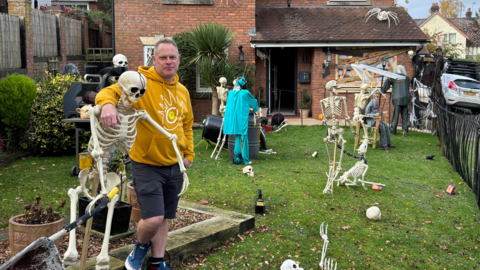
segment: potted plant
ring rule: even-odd
[[[44,207],[40,205],[41,195],[37,194],[35,203],[28,203],[24,205],[25,214],[14,216],[9,219],[9,237],[11,252],[12,256],[16,254],[32,243],[39,239],[41,237],[49,237],[54,234],[63,229],[64,219],[60,214],[61,209],[65,206],[66,199],[63,199],[54,212],[50,203],[46,208],[44,212]],[[57,246],[61,243],[59,238],[55,243]]]
[[[307,89],[303,89],[302,98],[302,100],[299,105],[300,105],[300,107],[299,112],[302,114],[302,118],[308,118],[308,117],[310,110],[310,109],[307,104],[311,100],[310,97],[307,92]]]

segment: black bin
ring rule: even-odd
[[[129,227],[130,218],[132,207],[132,205],[122,201],[118,201],[113,213],[111,229],[110,235],[114,235],[127,232]],[[108,207],[106,207],[93,217],[92,225],[92,229],[101,233],[105,233],[106,224],[108,211]],[[79,216],[84,216],[86,208],[90,202],[85,196],[79,198]],[[95,208],[99,205],[100,201],[96,201]]]

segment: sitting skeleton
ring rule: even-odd
[[[368,139],[368,135],[367,128],[366,124],[364,120],[365,117],[369,117],[362,114],[364,113],[371,96],[377,93],[383,94],[382,95],[386,98],[385,94],[381,93],[381,91],[377,89],[375,89],[370,93],[368,92],[369,86],[368,84],[362,84],[360,87],[360,93],[355,94],[355,105],[353,121],[361,124],[364,131],[363,139],[366,140]]]
[[[321,105],[322,113],[324,116],[324,124],[330,119],[332,120],[332,127],[327,129],[327,137],[323,139],[326,147],[329,160],[329,169],[327,185],[323,192],[325,194],[331,193],[330,188],[335,178],[341,170],[341,164],[343,156],[344,145],[347,143],[343,138],[344,129],[339,128],[339,123],[335,116],[340,116],[343,112],[343,104],[345,107],[345,121],[349,124],[351,132],[356,136],[348,115],[348,110],[345,97],[339,97],[336,90],[341,88],[335,80],[331,80],[326,85],[326,90],[330,91],[330,96],[320,101]],[[332,160],[328,146],[328,143],[335,143],[334,147],[337,147],[336,142],[341,142],[341,152],[337,167],[335,169],[336,160]]]
[[[103,125],[100,121],[101,109],[99,105],[89,109],[91,130],[92,135],[88,146],[88,150],[94,160],[94,173],[98,173],[101,190],[98,196],[94,198],[88,194],[88,190],[85,187],[86,178],[90,176],[88,169],[82,170],[79,175],[81,186],[74,189],[69,190],[69,195],[72,199],[71,216],[75,218],[76,201],[78,201],[78,194],[82,193],[91,201],[87,208],[90,211],[97,200],[103,198],[110,190],[121,182],[119,176],[113,172],[106,172],[112,146],[114,146],[121,151],[124,155],[128,154],[135,140],[137,132],[136,124],[140,120],[146,120],[154,127],[171,140],[176,153],[180,169],[183,175],[183,184],[181,193],[178,196],[185,192],[188,186],[188,179],[183,161],[176,144],[177,139],[177,135],[169,133],[151,118],[147,112],[143,110],[137,110],[132,107],[145,93],[147,87],[145,77],[140,73],[133,71],[127,71],[122,74],[119,79],[119,88],[122,94],[116,107],[121,121],[121,123],[117,129]],[[113,200],[108,204],[107,224],[103,243],[101,251],[97,258],[96,270],[105,270],[109,268],[108,246],[114,206],[119,196],[115,196]],[[74,236],[69,239],[70,243],[67,251],[64,256],[64,264],[71,265],[75,263],[78,257],[78,253],[75,248],[76,237]]]
[[[357,185],[357,180],[361,175],[362,179],[360,180],[359,180],[364,188],[364,189],[368,189],[363,185],[365,184],[364,177],[368,169],[368,166],[364,157],[367,151],[368,145],[368,140],[364,140],[357,150],[361,156],[362,158],[361,160],[356,163],[353,167],[342,175],[337,181],[337,186],[341,184],[346,186]],[[349,177],[353,177],[353,181],[349,179]]]

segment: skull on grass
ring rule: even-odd
[[[285,260],[281,266],[280,270],[304,270],[296,262],[290,259]]]
[[[128,65],[127,58],[122,54],[118,54],[114,56],[112,60],[114,67],[127,67]]]
[[[375,206],[371,206],[373,207],[368,208],[366,212],[366,213],[367,218],[374,220],[380,220],[381,218],[381,212],[379,208]]]
[[[118,81],[119,88],[123,95],[125,95],[128,100],[134,103],[137,103],[139,98],[143,97],[146,91],[147,84],[146,79],[141,73],[134,71],[125,71],[120,77]]]
[[[248,176],[252,176],[252,177],[254,176],[254,172],[252,166],[248,165],[250,166],[246,166],[243,170],[243,174]]]

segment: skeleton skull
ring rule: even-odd
[[[381,212],[379,208],[375,206],[374,206],[367,209],[366,214],[367,218],[374,220],[380,220],[381,218]]]
[[[326,84],[326,90],[328,91],[332,91],[335,95],[339,94],[336,92],[336,89],[340,89],[340,87],[337,82],[338,81],[332,80],[330,81]]]
[[[91,107],[92,109],[92,105],[86,105],[81,108],[77,108],[76,110],[80,115],[81,119],[89,119],[90,117],[89,112],[88,112]]]
[[[361,92],[362,94],[366,94],[368,92],[369,86],[368,84],[362,84],[360,87]]]
[[[128,100],[134,103],[138,102],[138,99],[144,96],[147,86],[146,78],[138,72],[134,71],[125,71],[120,77],[118,81],[119,88],[122,94],[126,96]]]
[[[114,84],[118,83],[119,77],[120,76],[108,76],[107,80],[112,84]]]
[[[221,77],[219,80],[220,83],[222,87],[226,87],[225,86],[227,82],[227,79],[225,77]]]
[[[408,51],[408,55],[410,58],[411,59],[412,59],[414,55],[414,51],[413,50],[409,50],[411,51]]]
[[[118,54],[114,56],[112,60],[114,65],[114,67],[127,67],[128,65],[127,58],[122,54]]]
[[[254,172],[252,166],[249,165],[247,166],[243,169],[243,174],[248,176],[252,176],[252,177],[254,176]]]
[[[303,270],[296,262],[290,259],[285,260],[281,266],[281,270]]]

